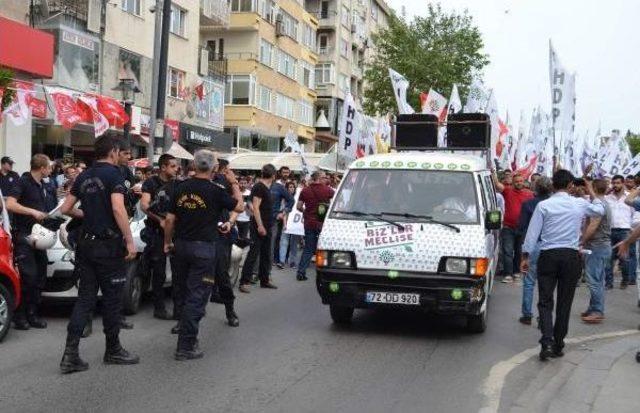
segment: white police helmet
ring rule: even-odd
[[[243,249],[235,245],[232,245],[231,260],[232,263],[237,263],[239,264],[242,259],[243,253]]]
[[[41,250],[45,250],[53,247],[56,243],[57,238],[56,236],[56,232],[50,230],[39,224],[35,224],[32,228],[31,234],[28,237],[29,243],[35,248]]]
[[[73,250],[68,240],[68,236],[67,225],[69,221],[66,222],[60,226],[58,234],[58,237],[60,241],[64,247],[70,250]]]

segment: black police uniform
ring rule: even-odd
[[[161,318],[167,318],[164,302],[164,285],[166,278],[166,262],[167,256],[164,252],[164,232],[157,221],[147,218],[145,221],[145,226],[143,240],[146,244],[143,255],[148,267],[152,273],[152,289],[154,298],[155,316]],[[149,208],[152,213],[164,217],[169,210],[172,196],[175,189],[175,180],[164,181],[158,176],[153,176],[142,183],[142,192],[150,194],[151,200]],[[174,317],[178,314],[180,309],[176,309],[174,299]]]
[[[215,284],[210,301],[224,304],[229,325],[234,326],[238,326],[238,319],[234,309],[235,296],[233,292],[233,287],[231,283],[229,271],[233,242],[238,236],[237,229],[233,228],[228,234],[220,234],[216,242],[216,251]],[[232,189],[225,176],[221,174],[217,174],[214,178],[214,183],[219,185],[227,194],[232,195]],[[221,222],[229,221],[230,211],[226,209],[222,211]]]
[[[4,197],[7,197],[20,178],[20,176],[14,171],[10,171],[5,175],[0,172],[0,189]]]
[[[98,288],[102,291],[102,312],[103,324],[106,341],[105,363],[114,364],[136,364],[139,358],[131,355],[122,348],[119,341],[120,321],[122,309],[122,290],[126,280],[125,247],[123,236],[115,220],[113,213],[111,199],[112,194],[126,194],[127,189],[119,169],[115,166],[104,162],[97,162],[94,166],[78,176],[70,192],[80,200],[84,215],[81,232],[76,249],[76,263],[80,279],[78,295],[67,329],[67,344],[61,366],[63,373],[84,370],[89,367],[78,358],[78,342],[85,326],[89,320],[96,304]]]
[[[138,200],[136,195],[133,193],[132,188],[135,183],[135,177],[133,173],[129,167],[125,166],[118,166],[118,170],[119,169],[124,181],[124,185],[127,191],[124,195],[125,209],[126,207],[129,217],[133,217],[135,210],[135,206]]]
[[[200,357],[195,348],[200,321],[203,316],[215,278],[214,270],[215,266],[216,247],[215,243],[218,236],[217,224],[224,209],[231,210],[235,207],[236,201],[217,185],[208,179],[192,178],[177,186],[170,212],[175,215],[175,268],[177,273],[186,279],[186,287],[185,302],[180,322],[180,328],[176,356],[178,360]]]
[[[38,311],[41,299],[41,292],[45,285],[48,260],[46,251],[33,248],[26,238],[31,234],[32,228],[36,221],[33,217],[26,215],[14,214],[13,228],[14,254],[21,278],[22,302],[16,312],[15,323],[17,328],[26,329],[28,326],[42,328],[46,327],[46,322],[38,318]],[[43,212],[48,212],[47,205],[51,202],[47,200],[49,195],[43,182],[37,182],[29,172],[18,179],[17,183],[11,188],[9,195],[17,200],[20,205]]]

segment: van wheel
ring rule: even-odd
[[[0,284],[0,342],[4,339],[8,332],[10,328],[14,310],[13,297],[7,288],[2,284]]]
[[[334,323],[337,324],[343,325],[351,323],[353,316],[354,312],[354,308],[352,307],[339,306],[335,305],[330,305],[330,311],[331,317]]]
[[[127,266],[127,279],[124,287],[123,300],[123,310],[126,315],[132,315],[137,313],[139,308],[143,289],[143,281],[139,269],[139,261],[137,258],[136,260],[129,262]]]
[[[486,330],[487,326],[487,314],[488,312],[486,307],[485,309],[481,314],[468,316],[467,319],[467,330],[471,333],[482,333]]]

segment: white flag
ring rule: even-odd
[[[571,144],[574,132],[575,110],[575,102],[576,98],[575,89],[575,75],[569,73],[560,62],[551,42],[549,40],[549,70],[552,104],[552,125],[554,132],[555,149],[563,163],[567,162],[565,155],[567,146]]]
[[[407,103],[407,90],[409,86],[408,80],[403,76],[397,72],[390,68],[389,69],[389,73],[396,100],[398,106],[399,114],[411,114],[415,113],[414,109]]]
[[[495,94],[491,91],[488,101],[486,105],[485,112],[489,115],[491,126],[491,148],[492,164],[493,166],[497,160],[498,162],[497,147],[500,135],[500,129],[498,111],[498,106]]]
[[[490,96],[490,92],[486,90],[482,82],[478,80],[474,80],[469,90],[466,104],[464,107],[464,113],[480,113],[485,112]]]
[[[458,113],[462,111],[462,105],[457,85],[454,83],[452,90],[449,101],[448,106],[447,115],[452,114]]]
[[[91,112],[92,117],[94,126],[94,134],[96,138],[97,138],[106,132],[109,128],[109,123],[106,117],[102,113],[98,111],[96,97],[89,95],[82,95],[78,97],[78,100],[88,107]]]
[[[291,148],[292,152],[295,153],[301,153],[302,151],[296,135],[292,129],[289,129],[284,138],[285,148]]]
[[[440,118],[446,113],[445,111],[447,107],[447,99],[443,96],[431,88],[429,92],[425,97],[422,102],[422,114],[429,114],[437,116],[439,120],[444,120]]]
[[[340,124],[340,133],[337,153],[340,169],[346,169],[351,162],[356,159],[356,151],[360,135],[360,115],[357,111],[353,97],[349,92],[345,97]]]

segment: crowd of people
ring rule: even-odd
[[[193,161],[183,169],[178,159],[166,154],[159,158],[157,171],[141,167],[133,171],[128,165],[132,154],[128,143],[106,135],[95,142],[96,161],[90,169],[82,162],[65,165],[52,161],[42,153],[32,157],[29,171],[20,176],[13,170],[13,161],[7,157],[2,158],[1,189],[11,216],[15,258],[21,275],[23,299],[15,314],[14,328],[23,330],[48,327],[40,312],[41,294],[45,285],[48,260],[46,250],[38,249],[32,239],[32,229],[36,223],[45,225],[51,211],[64,199],[58,211],[72,219],[65,224],[69,240],[75,250],[75,272],[79,280],[78,297],[69,321],[65,349],[60,366],[63,373],[87,370],[89,365],[79,357],[80,339],[88,335],[99,288],[102,293],[102,313],[106,345],[104,362],[114,364],[136,364],[140,358],[124,349],[119,340],[119,329],[134,327],[122,315],[122,289],[126,281],[125,262],[138,256],[128,222],[138,207],[146,216],[144,229],[140,235],[146,246],[142,256],[150,273],[155,318],[178,321],[170,332],[179,335],[175,359],[186,360],[202,357],[197,340],[199,322],[209,301],[224,304],[228,324],[236,328],[240,323],[234,307],[235,297],[229,274],[232,245],[248,247],[238,291],[249,293],[251,284],[260,283],[260,288],[277,289],[271,278],[271,266],[296,269],[298,280],[307,280],[305,274],[314,254],[322,222],[319,210],[330,202],[340,178],[318,171],[296,178],[286,165],[277,170],[272,164],[263,165],[258,177],[238,174],[231,170],[227,161],[206,150],[197,151]],[[288,216],[295,208],[304,215],[304,235],[287,233]],[[173,312],[166,309],[164,290],[167,260],[171,264]]]
[[[619,289],[625,289],[629,286],[638,286],[638,307],[640,307],[640,283],[637,279],[637,241],[640,235],[640,177],[633,176],[592,179],[588,176],[577,178],[567,171],[560,169],[555,172],[552,179],[533,174],[528,181],[521,175],[506,171],[494,175],[494,181],[502,205],[504,222],[501,232],[501,247],[499,259],[499,272],[504,283],[513,283],[522,277],[522,299],[520,323],[531,326],[534,314],[532,308],[536,281],[538,285],[538,326],[542,332],[540,358],[561,357],[568,326],[575,289],[580,279],[587,283],[590,293],[590,299],[580,319],[587,324],[599,324],[605,321],[605,291],[613,289],[616,264],[620,274]],[[553,293],[557,289],[555,322],[552,315],[554,304]]]

